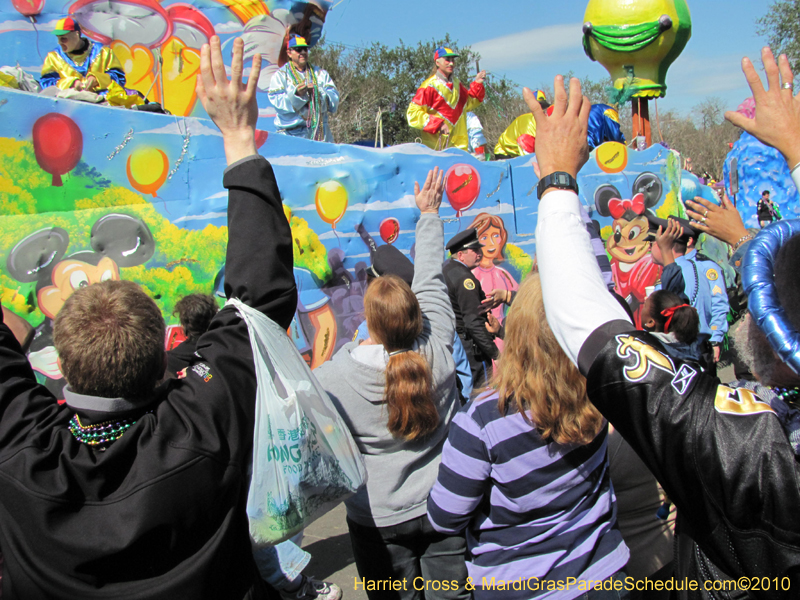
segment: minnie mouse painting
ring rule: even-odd
[[[637,176],[631,189],[630,198],[623,198],[623,194],[612,184],[604,184],[598,187],[594,194],[595,206],[600,215],[613,218],[612,234],[606,242],[606,250],[611,256],[610,260],[616,292],[628,302],[631,307],[637,328],[641,328],[641,311],[646,295],[646,287],[654,285],[661,277],[661,267],[654,263],[650,254],[649,228],[647,216],[648,210],[658,203],[662,196],[663,184],[656,174],[644,172]]]

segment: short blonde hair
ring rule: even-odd
[[[603,418],[587,397],[585,380],[560,347],[546,320],[539,274],[529,274],[520,287],[505,322],[506,335],[502,354],[490,386],[499,393],[498,407],[502,415],[513,409],[520,413],[535,426],[543,439],[561,444],[573,443],[587,444],[595,438],[605,424]]]

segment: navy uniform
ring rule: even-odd
[[[460,251],[471,248],[479,250],[481,246],[475,229],[471,228],[452,237],[445,248],[451,252],[451,257],[443,266],[443,273],[456,320],[456,331],[462,342],[472,371],[474,387],[479,387],[486,381],[491,373],[491,360],[497,359],[499,352],[494,342],[494,336],[486,329],[487,317],[482,302],[486,299],[480,283],[472,273],[471,269],[456,259],[455,255]]]
[[[699,333],[709,335],[711,346],[720,346],[728,329],[727,315],[730,309],[727,293],[727,288],[723,272],[717,263],[693,249],[682,256],[675,257],[675,267],[667,266],[662,275],[662,287],[685,297],[696,310],[699,318]],[[684,230],[684,234],[678,241],[686,244],[691,238],[697,240],[701,232],[693,227],[688,220],[671,216],[669,218],[678,221]],[[660,225],[666,228],[667,220],[649,217],[652,231]],[[705,360],[703,365],[713,369],[713,360]]]

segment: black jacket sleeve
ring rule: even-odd
[[[297,305],[296,287],[293,275],[293,250],[290,226],[284,214],[280,195],[271,165],[262,156],[254,155],[237,162],[226,169],[222,183],[229,191],[228,219],[229,233],[225,272],[225,293],[228,298],[235,297],[266,314],[283,328],[288,328]]]
[[[674,262],[664,267],[661,278],[661,289],[674,293],[684,299],[688,302],[688,298],[685,293],[685,280],[683,276],[682,270],[678,264]]]

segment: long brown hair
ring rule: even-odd
[[[412,440],[424,437],[435,431],[439,424],[439,415],[434,402],[431,369],[426,359],[417,352],[409,350],[422,331],[422,315],[418,300],[406,282],[394,275],[384,275],[371,282],[364,297],[365,312],[370,336],[390,353],[400,350],[405,351],[389,357],[386,369],[386,384],[383,398],[388,408],[389,417],[387,427],[394,436]]]
[[[595,438],[603,426],[603,418],[589,401],[586,392],[586,381],[560,347],[546,320],[539,273],[532,273],[521,284],[505,322],[506,332],[504,349],[490,386],[499,393],[498,407],[502,415],[512,408],[529,419],[544,439],[561,444],[572,443],[587,444]]]

